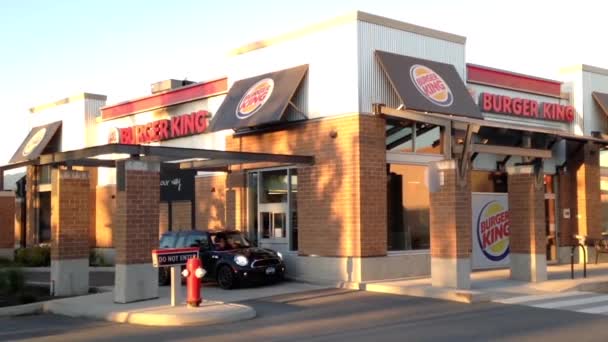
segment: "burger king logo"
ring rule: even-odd
[[[240,119],[245,119],[256,113],[269,99],[274,89],[274,81],[268,77],[259,81],[249,88],[239,102],[236,111],[236,116]]]
[[[505,258],[509,252],[510,220],[508,211],[502,204],[497,201],[489,201],[481,210],[476,223],[477,239],[481,250],[486,257],[493,261],[499,261]]]
[[[415,64],[410,69],[410,77],[419,92],[430,101],[438,106],[447,107],[451,106],[453,102],[453,95],[447,83],[434,71],[426,66]]]
[[[119,143],[120,141],[120,130],[117,128],[112,128],[108,136],[108,144],[112,144]]]
[[[22,154],[25,157],[27,157],[40,143],[44,137],[46,133],[47,129],[44,127],[40,129],[34,134],[32,136],[28,141],[23,149]]]

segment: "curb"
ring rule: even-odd
[[[142,309],[130,311],[110,310],[103,310],[103,308],[87,308],[86,312],[83,310],[60,301],[50,301],[44,303],[42,311],[46,313],[51,313],[73,317],[82,317],[109,321],[119,323],[126,323],[138,325],[155,326],[186,326],[191,325],[204,326],[223,323],[228,323],[256,318],[256,311],[252,308],[248,306],[239,304],[227,304],[221,303],[203,306],[196,309],[189,309],[174,313],[165,313],[163,308],[157,311],[158,313],[148,309]]]
[[[0,309],[0,317],[17,316],[25,315],[43,313],[43,307],[45,302],[36,302],[34,303],[14,306],[2,307]]]

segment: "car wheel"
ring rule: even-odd
[[[221,288],[226,289],[231,289],[235,287],[236,285],[236,280],[234,275],[230,267],[228,266],[222,266],[218,269],[217,274],[217,282]]]
[[[159,271],[158,282],[160,286],[165,286],[170,284],[170,272],[168,268],[159,268]]]

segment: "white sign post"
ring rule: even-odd
[[[480,193],[472,192],[472,201],[472,267],[474,269],[484,269],[509,266],[510,262],[509,254],[510,252],[510,220],[508,206],[508,193]]]
[[[181,286],[181,266],[171,266],[171,306],[175,306],[180,303],[181,303],[182,299]]]
[[[174,248],[153,250],[152,253],[153,267],[170,267],[171,269],[170,273],[171,283],[171,306],[175,306],[180,303],[182,298],[181,293],[181,265],[186,265],[189,258],[198,257],[199,251],[198,247],[193,247],[189,248]]]

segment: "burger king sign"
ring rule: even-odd
[[[510,220],[508,206],[508,195],[504,193],[472,193],[473,225],[473,230],[472,234],[473,242],[473,268],[485,268],[499,266],[504,266],[509,264],[510,241]]]
[[[270,78],[264,78],[253,85],[247,90],[239,102],[236,109],[236,116],[240,119],[246,119],[254,114],[266,103],[271,96],[274,89],[274,81]]]
[[[443,107],[449,107],[453,104],[454,98],[452,91],[444,79],[437,73],[430,68],[426,66],[418,64],[413,64],[410,69],[410,77],[416,88],[425,98],[434,104]]]

